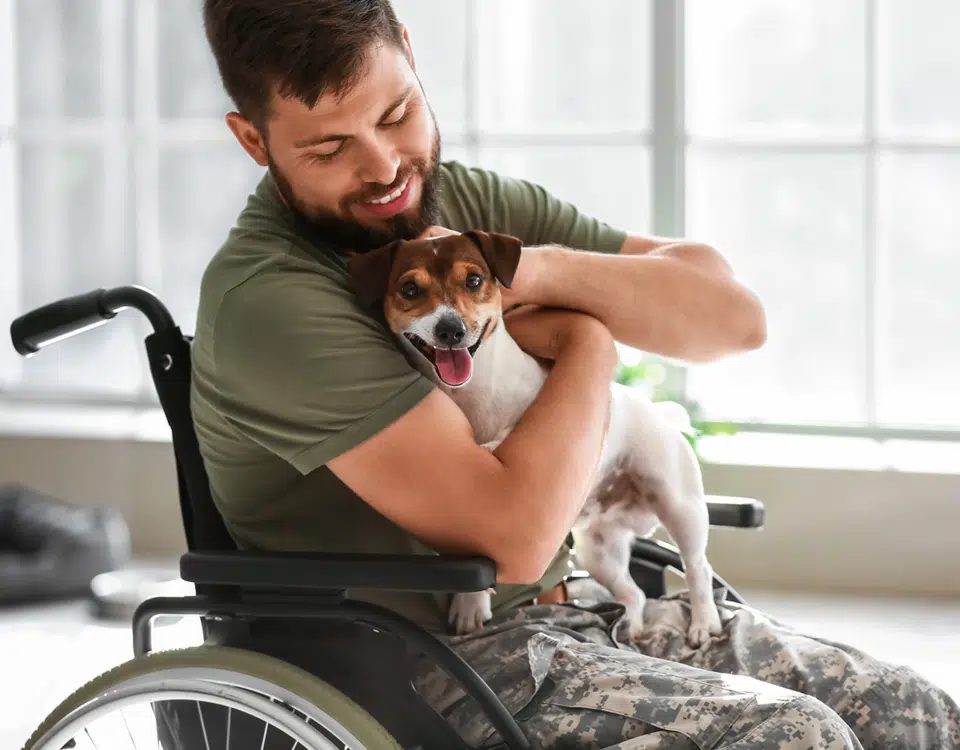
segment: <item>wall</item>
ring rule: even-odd
[[[767,505],[767,524],[762,531],[713,530],[709,554],[716,570],[736,586],[845,591],[960,597],[960,475],[717,465],[707,465],[703,473],[709,493],[756,497]],[[153,442],[0,436],[0,482],[18,481],[78,504],[103,504],[120,509],[129,521],[136,553],[145,556],[175,556],[184,549],[178,509],[172,455],[168,443]]]

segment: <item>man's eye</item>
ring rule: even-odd
[[[482,285],[483,281],[482,277],[480,275],[473,273],[469,273],[466,278],[465,285],[468,289],[478,289]]]
[[[309,155],[314,160],[322,161],[331,159],[338,155],[343,149],[344,143],[342,140],[325,144],[319,147],[319,148],[327,150],[312,151]]]
[[[410,300],[415,298],[419,294],[420,290],[416,283],[412,281],[408,281],[400,287],[400,294],[406,299]]]
[[[396,109],[390,116],[390,117],[383,121],[383,124],[388,125],[394,125],[402,123],[405,120],[407,112],[407,106],[405,105]]]

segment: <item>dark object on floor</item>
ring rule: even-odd
[[[48,495],[20,485],[5,485],[0,488],[0,605],[20,604],[86,596],[92,579],[99,574],[122,567],[130,561],[130,537],[128,525],[118,512],[110,509],[76,507]]]

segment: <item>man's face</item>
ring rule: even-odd
[[[270,169],[282,197],[300,220],[320,231],[327,240],[346,250],[363,251],[379,247],[395,239],[412,239],[437,221],[437,196],[440,140],[436,122],[413,69],[403,50],[385,43],[372,50],[360,81],[339,102],[333,93],[326,93],[311,110],[300,100],[275,98],[268,130],[255,158]]]

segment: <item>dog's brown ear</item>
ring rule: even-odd
[[[521,240],[513,236],[500,233],[492,233],[476,230],[471,230],[463,233],[477,245],[491,271],[504,287],[510,288],[520,260],[522,244]]]
[[[402,240],[396,240],[388,244],[373,250],[352,255],[348,260],[348,269],[352,279],[355,292],[362,303],[368,307],[372,307],[383,300],[386,295],[390,273],[397,250],[402,243]]]

